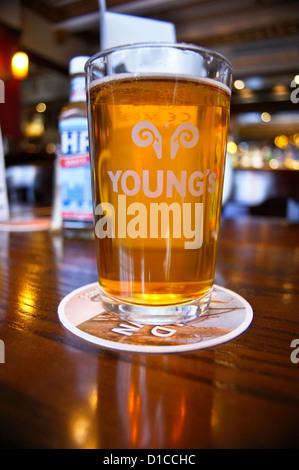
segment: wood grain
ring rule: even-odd
[[[290,224],[281,219],[248,218],[222,221],[215,282],[243,296],[254,308],[254,320],[248,330],[231,342],[209,349],[176,354],[140,354],[110,350],[91,344],[71,334],[58,322],[57,307],[62,298],[74,289],[97,280],[94,242],[66,240],[47,231],[28,233],[0,232],[0,339],[5,343],[5,363],[0,363],[0,446],[13,448],[76,449],[89,448],[120,449],[143,448],[147,449],[281,448],[298,447],[299,391],[299,364],[291,361],[291,341],[299,336],[299,226]]]

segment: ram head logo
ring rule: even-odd
[[[132,130],[132,139],[137,146],[142,147],[146,147],[151,146],[153,147],[158,159],[161,159],[162,155],[162,137],[157,129],[151,122],[147,121],[141,121],[134,126]]]
[[[134,143],[140,147],[145,147],[152,146],[158,159],[162,159],[162,136],[155,126],[149,121],[141,121],[134,126],[132,130],[132,139]],[[177,128],[171,137],[171,142],[170,155],[172,159],[174,159],[180,147],[191,148],[195,146],[199,139],[199,132],[196,126],[191,123],[182,123]]]

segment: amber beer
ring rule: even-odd
[[[121,302],[154,307],[188,303],[206,297],[213,285],[221,204],[230,96],[229,88],[211,79],[187,76],[157,75],[148,76],[144,74],[137,76],[125,73],[118,76],[104,78],[92,83],[89,92],[91,158],[93,163],[93,180],[98,271],[100,286],[108,296]]]

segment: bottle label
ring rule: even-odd
[[[73,78],[70,83],[70,102],[83,101],[87,100],[86,99],[86,92],[85,77],[83,76],[79,76]]]
[[[93,221],[93,213],[90,166],[89,148],[87,122],[87,118],[72,118],[60,122],[59,127],[61,142],[61,152],[59,160],[60,166],[60,179],[61,205],[63,226],[67,228],[82,228]]]

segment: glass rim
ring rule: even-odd
[[[92,65],[96,60],[114,53],[114,52],[137,49],[154,48],[167,48],[178,49],[184,51],[190,51],[199,53],[204,54],[209,54],[213,56],[218,60],[226,64],[232,73],[232,64],[230,60],[221,53],[215,50],[196,45],[190,43],[170,42],[154,42],[151,41],[147,42],[142,42],[132,43],[120,45],[105,49],[96,53],[89,58],[86,62],[84,67],[86,72],[88,67]]]

